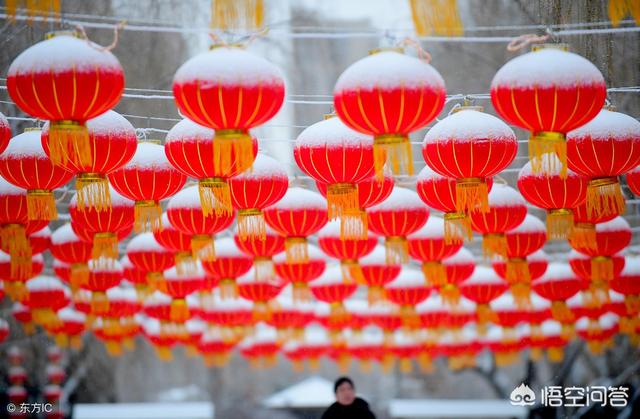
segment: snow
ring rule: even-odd
[[[47,73],[53,71],[59,72],[64,71],[94,71],[97,67],[104,71],[123,72],[122,68],[118,60],[111,52],[101,49],[102,47],[92,42],[70,35],[59,35],[35,44],[22,52],[12,63],[8,71],[8,77],[20,74]]]
[[[397,211],[406,210],[423,209],[424,211],[428,211],[428,207],[424,203],[419,197],[417,193],[409,189],[397,186],[395,186],[389,196],[382,202],[368,209],[367,212],[372,213],[383,211]]]
[[[121,286],[117,286],[111,288],[106,291],[106,294],[110,302],[111,301],[121,301],[134,303],[138,301],[137,293],[136,293],[135,289],[131,288],[126,288]]]
[[[474,272],[471,277],[464,281],[463,284],[501,284],[505,281],[498,277],[496,273],[491,269],[487,267],[481,266],[476,266]]]
[[[324,197],[319,193],[298,187],[290,187],[282,199],[278,202],[270,207],[268,208],[275,208],[282,211],[291,211],[307,209],[327,209],[327,203]]]
[[[216,293],[213,294],[214,298],[213,299],[215,303],[213,307],[206,307],[205,310],[211,312],[228,312],[241,310],[242,311],[252,311],[253,305],[250,301],[239,298],[227,298],[223,299]]]
[[[189,273],[187,274],[183,273],[182,275],[178,274],[177,270],[175,266],[171,268],[164,271],[163,273],[165,280],[177,281],[195,280],[201,279],[204,280],[205,274],[204,270],[200,262],[196,263],[197,268],[195,273]]]
[[[288,181],[287,173],[282,164],[273,158],[268,156],[263,153],[258,153],[251,168],[233,177],[233,179],[242,180],[254,180],[272,178]]]
[[[202,208],[199,194],[198,185],[194,185],[182,189],[169,199],[167,206],[167,210],[176,209],[200,209]]]
[[[625,257],[625,265],[619,277],[630,276],[640,276],[640,256],[630,256]]]
[[[629,224],[622,216],[617,216],[617,217],[609,221],[597,224],[596,225],[596,233],[606,233],[622,231],[632,231]]]
[[[527,261],[531,262],[535,262],[548,261],[548,258],[546,253],[542,250],[537,250],[537,251],[528,256],[527,257]]]
[[[199,334],[204,333],[207,327],[206,323],[200,320],[196,319],[192,319],[187,321],[184,323],[189,334]]]
[[[163,145],[156,144],[148,142],[139,142],[135,153],[133,157],[124,167],[126,169],[130,169],[134,168],[140,170],[164,171],[175,170],[167,158],[165,153],[165,149]]]
[[[254,345],[274,343],[278,341],[277,332],[275,328],[259,323],[261,324],[256,325],[255,334],[246,337],[243,341],[239,343],[238,348],[249,348]]]
[[[488,195],[489,205],[492,207],[506,207],[525,206],[526,202],[520,193],[515,189],[507,185],[496,183],[495,182],[492,188]]]
[[[86,125],[90,134],[106,136],[107,135],[114,136],[117,134],[118,136],[122,135],[126,136],[130,139],[135,140],[136,136],[135,129],[129,121],[117,112],[110,110],[94,118],[90,119],[86,122]]]
[[[618,112],[610,111],[606,109],[602,109],[598,115],[586,124],[572,131],[567,134],[567,140],[573,139],[577,140],[586,139],[599,141],[636,139],[634,141],[640,141],[640,122],[631,116]]]
[[[172,142],[185,142],[208,141],[213,141],[216,132],[212,129],[198,124],[188,119],[183,119],[170,129],[166,136],[165,144],[168,144]]]
[[[558,321],[552,320],[546,320],[540,324],[540,329],[543,335],[548,337],[555,336],[560,336],[562,333],[562,325]]]
[[[440,217],[435,216],[431,215],[428,219],[426,224],[420,229],[407,237],[409,240],[414,239],[444,239],[444,220]]]
[[[404,266],[401,271],[397,278],[385,286],[386,289],[415,288],[426,288],[428,287],[424,277],[424,275],[421,271]]]
[[[442,263],[449,266],[462,264],[475,263],[475,260],[472,253],[466,248],[462,247],[458,252],[451,256],[442,260]]]
[[[527,408],[523,406],[513,406],[508,400],[466,399],[430,399],[392,399],[389,403],[389,417],[392,419],[421,419],[436,418],[440,419],[451,418],[513,418],[522,419],[527,418],[529,414]]]
[[[576,277],[575,274],[568,263],[559,263],[555,262],[549,264],[543,276],[535,281],[536,283],[553,281],[560,280],[574,279]]]
[[[312,376],[279,392],[275,393],[263,400],[262,405],[268,408],[308,408],[323,409],[335,402],[335,395],[333,389],[333,382],[317,376]]]
[[[325,270],[321,276],[314,280],[309,283],[309,285],[311,288],[330,285],[340,284],[344,283],[342,271],[339,266],[328,266]]]
[[[169,296],[158,291],[156,291],[150,295],[145,299],[144,306],[146,307],[163,306],[171,304],[172,298]]]
[[[134,208],[135,202],[125,197],[120,194],[109,184],[109,191],[111,202],[111,207],[129,207]],[[69,204],[70,207],[77,207],[77,192],[72,197]]]
[[[279,68],[263,58],[236,47],[217,47],[194,57],[183,64],[177,71],[174,78],[174,84],[180,84],[198,81],[201,88],[212,88],[219,84],[226,85],[237,85],[245,87],[251,87],[261,85],[284,85],[283,74]]]
[[[237,246],[233,238],[227,237],[223,238],[219,238],[214,240],[214,245],[216,258],[220,257],[233,258],[249,258],[249,256],[245,255]]]
[[[555,153],[546,153],[541,156],[542,165],[545,170],[535,174],[532,169],[531,162],[529,161],[521,168],[518,176],[519,178],[532,177],[543,178],[556,177],[561,175],[562,166],[561,162]],[[580,177],[578,174],[567,168],[567,178],[576,178]]]
[[[427,165],[426,164],[418,174],[416,178],[417,182],[422,181],[445,178],[445,177],[437,173]]]
[[[11,258],[10,255],[0,250],[0,263],[9,263]],[[33,255],[31,259],[33,263],[45,264],[44,263],[44,259],[42,254],[35,254],[37,255]]]
[[[602,329],[605,330],[610,329],[616,326],[619,320],[618,316],[612,313],[607,313],[599,317],[597,321]],[[592,320],[586,317],[581,317],[575,324],[575,329],[580,331],[584,331],[588,330],[589,324]]]
[[[81,241],[75,233],[72,228],[71,223],[67,223],[57,229],[53,232],[51,237],[51,241],[53,245],[60,245],[68,243],[77,242]]]
[[[36,232],[30,234],[29,237],[40,238],[50,238],[52,233],[50,228],[46,225],[43,229],[39,230]]]
[[[12,138],[7,147],[0,157],[3,161],[8,157],[19,159],[29,157],[41,160],[47,160],[48,158],[42,146],[41,137],[42,130],[29,130]]]
[[[295,149],[314,147],[315,148],[319,147],[334,148],[351,147],[349,148],[365,147],[373,149],[373,137],[358,132],[348,127],[337,117],[332,117],[316,123],[306,128],[297,138],[295,142]]]
[[[356,314],[365,314],[369,306],[368,302],[363,299],[359,299],[354,297],[350,297],[344,301],[344,305],[349,312]]]
[[[386,261],[386,251],[384,247],[379,245],[374,248],[372,252],[362,258],[359,259],[360,266],[384,266],[388,265]]]
[[[544,223],[538,218],[532,215],[527,214],[523,222],[517,227],[506,232],[508,234],[536,233],[542,232],[546,234],[546,227]]]
[[[515,133],[508,125],[498,118],[490,114],[470,109],[463,109],[448,116],[441,120],[430,129],[425,136],[423,145],[431,143],[441,143],[451,141],[459,142],[482,141],[500,141],[516,143],[517,139]]]
[[[602,75],[595,65],[580,55],[554,48],[545,48],[540,50],[521,55],[507,62],[496,74],[491,84],[492,89],[498,86],[506,86],[514,88],[553,87],[569,87],[577,85],[586,85],[599,84],[604,85],[605,81]]]
[[[4,178],[0,177],[0,196],[26,196],[26,190],[15,186],[6,181]]]
[[[440,74],[428,63],[420,59],[394,51],[383,51],[365,57],[354,63],[344,71],[338,79],[334,89],[334,93],[359,89],[364,90],[372,90],[378,88],[386,90],[403,88],[416,88],[427,87],[445,91],[445,83]]]
[[[144,252],[164,253],[171,253],[159,244],[155,238],[152,232],[146,232],[135,235],[129,242],[126,247],[126,253]]]
[[[38,292],[59,290],[63,290],[64,286],[58,278],[51,276],[42,275],[29,280],[25,283],[30,293],[31,292]]]

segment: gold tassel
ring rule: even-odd
[[[506,280],[510,283],[516,283],[520,282],[527,283],[531,282],[529,267],[527,260],[524,258],[509,258],[506,263]]]
[[[59,322],[55,312],[50,308],[38,308],[31,311],[33,322],[44,327],[54,326],[56,322]]]
[[[402,357],[400,360],[399,366],[400,372],[404,374],[408,374],[412,372],[413,368],[412,362],[411,358]]]
[[[586,207],[588,217],[611,215],[621,215],[625,213],[626,209],[625,199],[617,177],[609,177],[605,178],[593,179],[589,181],[587,190]]]
[[[117,259],[118,255],[118,239],[115,233],[107,232],[103,232],[101,233],[95,233],[93,239],[92,255],[92,259],[96,260],[104,258],[113,260]]]
[[[136,201],[134,208],[134,219],[135,217],[134,230],[136,233],[147,232],[159,232],[162,228],[162,209],[160,205],[157,201],[149,200],[142,201]]]
[[[488,193],[488,187],[484,179],[480,178],[462,178],[456,180],[456,211],[459,213],[463,213],[467,214],[478,210],[483,213],[489,212]]]
[[[368,288],[368,294],[367,292],[368,302],[369,306],[372,306],[376,304],[385,300],[386,296],[384,288],[379,286],[372,286]]]
[[[268,304],[263,301],[259,301],[254,303],[253,312],[253,317],[254,321],[259,322],[266,322],[270,320],[272,314]]]
[[[86,126],[76,121],[51,121],[48,134],[49,157],[54,165],[58,166],[62,166],[66,165],[68,161],[74,162],[74,165],[84,167],[91,166],[93,162],[92,149],[91,143],[88,131]]]
[[[109,340],[105,342],[105,348],[107,352],[110,356],[117,357],[121,356],[123,352],[121,343],[120,342],[113,340]]]
[[[61,348],[67,348],[69,345],[69,336],[66,336],[68,335],[61,333],[57,333],[59,334],[55,334],[54,339],[56,345]]]
[[[94,173],[82,173],[77,175],[76,183],[77,195],[77,206],[79,211],[92,208],[98,211],[107,211],[111,209],[111,200],[108,181],[106,177],[102,175]]]
[[[39,190],[27,190],[27,200],[28,216],[29,220],[56,220],[58,215],[55,200],[52,191]]]
[[[85,263],[73,263],[70,268],[70,284],[72,291],[76,291],[88,282],[90,273],[89,266]]]
[[[354,283],[359,284],[363,284],[365,280],[362,273],[362,270],[357,260],[341,260],[341,267],[343,282],[349,284]]]
[[[199,191],[203,214],[206,217],[213,215],[217,217],[231,215],[233,210],[230,191],[228,183],[224,178],[215,177],[213,178],[207,178],[199,180]]]
[[[166,346],[156,346],[156,353],[159,359],[164,362],[168,362],[172,360],[173,358],[172,351],[171,353],[171,348]]]
[[[608,7],[608,14],[613,26],[617,28],[620,24],[621,20],[630,15],[635,21],[636,25],[640,25],[640,3],[636,0],[609,0]]]
[[[478,323],[485,325],[489,323],[497,323],[497,313],[493,312],[489,304],[478,304],[476,310],[477,315],[478,319]]]
[[[4,289],[5,293],[9,296],[12,301],[17,302],[24,302],[28,296],[28,290],[24,282],[20,281],[4,281]]]
[[[598,256],[591,258],[591,280],[597,282],[608,282],[614,278],[614,270],[613,261],[611,257],[605,256]]]
[[[564,240],[568,238],[572,232],[573,228],[573,212],[569,209],[555,209],[548,211],[546,224],[547,226],[547,236],[552,240]]]
[[[574,225],[574,226],[569,237],[569,240],[572,246],[578,248],[586,248],[594,251],[597,250],[596,232],[594,224],[582,223],[578,223]]]
[[[517,282],[510,285],[510,290],[513,296],[514,301],[517,308],[522,309],[527,309],[531,308],[530,293],[530,284],[521,282]]]
[[[231,278],[224,278],[219,282],[220,296],[223,299],[233,299],[238,297],[238,289],[237,284],[235,280]]]
[[[10,262],[11,276],[17,279],[26,280],[31,277],[32,267],[32,254],[30,244],[26,235],[25,227],[21,224],[5,224],[0,230],[0,241],[2,248],[7,249],[10,256]]]
[[[385,164],[389,166],[394,175],[405,174],[403,175],[413,176],[413,166],[410,137],[399,134],[389,134],[374,137],[374,162],[376,178],[381,183],[384,179],[384,170]]]
[[[391,373],[395,365],[395,359],[393,356],[389,354],[385,354],[382,359],[381,364],[381,366],[383,373],[387,374]]]
[[[215,250],[213,241],[212,236],[204,234],[196,234],[191,237],[191,243],[192,255],[194,259],[209,260],[215,260]]]
[[[484,258],[492,258],[498,256],[506,257],[507,247],[506,239],[503,233],[491,233],[483,235],[482,247]]]
[[[571,323],[575,320],[575,316],[571,309],[568,307],[564,301],[553,301],[551,307],[551,311],[553,319],[563,324],[567,323]]]
[[[340,218],[340,235],[341,239],[346,240],[354,239],[356,240],[368,238],[368,219],[366,211],[357,208],[352,210],[345,210]]]
[[[542,349],[538,347],[533,347],[530,349],[529,356],[530,360],[534,362],[538,362],[542,359],[543,353]]]
[[[6,0],[5,7],[9,22],[13,24],[15,24],[16,19],[15,18],[17,10],[17,0]]]
[[[239,173],[251,168],[254,160],[253,147],[253,141],[250,135],[246,132],[239,130],[217,130],[213,142],[213,160],[215,173],[228,174],[235,172]]]
[[[455,307],[459,303],[461,295],[459,288],[453,284],[447,283],[440,287],[439,291],[443,301],[447,306],[451,307]]]
[[[625,304],[627,312],[628,315],[633,316],[637,316],[640,312],[640,295],[626,295],[625,298]]]
[[[508,351],[510,352],[499,352],[495,353],[495,358],[496,366],[501,367],[505,367],[513,364],[518,361],[519,357],[519,352]]]
[[[385,239],[386,260],[387,264],[393,265],[404,264],[409,262],[408,248],[408,244],[407,240],[403,237],[399,236],[390,236]]]
[[[547,356],[549,360],[550,361],[556,363],[562,362],[564,359],[564,351],[562,347],[551,347],[547,349]]]
[[[292,293],[292,301],[298,303],[303,303],[308,302],[312,300],[312,295],[310,289],[306,283],[302,282],[295,282],[291,285],[293,286]]]
[[[557,132],[544,131],[533,134],[529,139],[529,157],[531,162],[531,166],[533,174],[554,174],[559,171],[561,178],[566,178],[567,172],[566,138],[564,134]],[[550,158],[544,155],[554,153],[557,158]],[[558,161],[560,165],[557,165]]]
[[[328,216],[329,220],[332,220],[342,216],[345,212],[350,211],[352,212],[359,209],[359,200],[357,184],[345,183],[339,183],[337,184],[329,184],[327,188],[327,196]]]
[[[287,237],[285,240],[285,248],[286,262],[291,264],[296,263],[305,263],[309,260],[308,253],[307,239],[304,237]]]
[[[97,316],[102,316],[108,313],[109,307],[110,306],[109,301],[105,292],[93,292],[90,305],[91,314]]]
[[[417,358],[417,362],[421,372],[427,374],[433,373],[434,369],[433,364],[433,360],[431,356],[426,352],[421,352],[418,356]]]
[[[262,28],[264,17],[264,5],[263,0],[212,0],[211,19],[211,28],[222,30],[254,30]]]
[[[162,272],[148,272],[146,275],[146,280],[148,285],[151,290],[159,291],[166,294],[168,290],[166,281]]]
[[[172,322],[180,323],[184,323],[186,321],[190,318],[190,312],[187,304],[185,299],[180,298],[172,300],[170,308],[170,318]]]
[[[332,324],[342,324],[347,321],[350,317],[350,313],[347,311],[342,302],[334,302],[330,303],[330,307],[329,322]]]
[[[266,223],[262,211],[259,209],[241,209],[238,211],[237,222],[237,227],[238,235],[242,241],[248,240],[250,239],[264,241],[266,238]]]
[[[367,359],[361,359],[359,363],[359,368],[361,372],[366,374],[371,372],[372,370],[372,364],[371,360]]]
[[[407,305],[405,305],[400,308],[400,315],[402,319],[403,326],[411,330],[416,329],[420,327],[420,318],[415,309],[415,307]]]
[[[417,36],[439,35],[444,36],[462,36],[464,32],[463,24],[458,9],[456,0],[410,0],[411,13]]]
[[[446,271],[444,267],[440,261],[431,261],[427,262],[423,262],[422,266],[422,270],[426,279],[430,285],[440,287],[444,286],[447,282]]]
[[[452,244],[461,243],[464,241],[470,241],[472,238],[472,229],[470,219],[465,213],[448,212],[444,214],[444,238],[445,244]]]

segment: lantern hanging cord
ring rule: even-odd
[[[419,58],[424,61],[428,64],[431,62],[432,57],[430,53],[424,49],[422,47],[419,42],[415,38],[407,37],[400,42],[400,46],[407,46],[411,47],[415,49]]]
[[[545,42],[552,36],[548,33],[544,35],[528,34],[524,34],[512,39],[506,47],[508,51],[513,52],[518,51],[532,44],[541,43]]]
[[[86,40],[89,45],[93,48],[100,51],[111,51],[117,46],[119,38],[119,32],[126,26],[127,22],[126,20],[122,20],[116,24],[113,28],[114,32],[114,38],[111,44],[104,46],[96,46],[96,44],[90,41],[87,35],[83,25],[80,24],[76,25],[76,29],[80,32],[82,39]]]

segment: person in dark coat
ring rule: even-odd
[[[367,402],[355,395],[355,388],[352,380],[347,377],[339,377],[334,384],[334,391],[336,395],[336,401],[322,414],[322,419],[375,419],[375,415],[371,411]]]

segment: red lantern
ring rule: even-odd
[[[377,178],[382,180],[384,163],[388,163],[394,174],[404,173],[412,175],[413,171],[410,142],[408,134],[425,126],[437,116],[443,108],[446,94],[444,81],[440,75],[427,61],[405,55],[402,50],[392,49],[373,50],[371,55],[356,62],[346,69],[339,78],[334,89],[334,106],[339,117],[349,127],[366,134],[374,136],[374,159]]]
[[[567,239],[573,227],[573,214],[572,209],[583,203],[586,197],[587,189],[587,180],[570,170],[561,176],[559,171],[552,172],[548,171],[536,174],[532,170],[532,165],[530,161],[519,171],[518,182],[518,189],[528,202],[547,211],[547,233],[551,239]],[[545,154],[540,157],[546,161],[557,160],[556,154]],[[559,164],[549,166],[558,167]]]
[[[30,310],[25,306],[19,302],[15,302],[11,309],[11,313],[15,320],[22,324],[23,329],[26,335],[32,335],[35,331],[35,326],[32,321],[32,316]]]
[[[192,235],[183,233],[171,224],[166,213],[162,215],[161,229],[153,232],[153,234],[157,242],[167,249],[173,251],[175,254],[176,266],[179,271],[193,269],[195,269],[195,265],[191,249],[191,241]]]
[[[464,248],[460,248],[455,254],[446,258],[442,259],[441,263],[444,269],[446,282],[439,287],[439,291],[443,299],[448,305],[452,306],[456,305],[459,301],[460,294],[459,285],[473,274],[475,267],[475,261],[471,252]]]
[[[640,123],[633,117],[605,108],[591,121],[567,135],[567,160],[569,168],[580,175],[589,178],[589,185],[587,191],[587,213],[610,214],[619,215],[624,213],[626,208],[625,199],[618,181],[618,176],[630,171],[640,163]]]
[[[248,360],[251,368],[270,368],[275,366],[277,362],[276,356],[282,344],[278,341],[276,331],[268,326],[257,330],[255,335],[248,337],[239,344],[238,347],[240,354]]]
[[[92,259],[98,259],[103,257],[107,259],[116,259],[118,255],[118,251],[117,246],[119,233],[128,230],[133,226],[134,220],[134,203],[110,188],[111,207],[104,210],[100,210],[96,207],[80,209],[77,194],[73,196],[69,205],[69,212],[71,217],[72,223],[76,225],[93,240]]]
[[[491,327],[485,335],[480,340],[480,344],[489,350],[494,355],[496,367],[505,367],[513,364],[518,361],[522,353],[529,345],[529,332],[526,327],[520,327],[514,331],[508,329],[497,327]]]
[[[288,187],[287,173],[276,160],[263,154],[258,154],[253,164],[252,168],[229,179],[229,185],[232,204],[238,211],[238,234],[241,239],[252,238],[264,239],[266,235],[266,226],[262,210],[267,207],[276,203],[284,196]]]
[[[588,349],[595,355],[599,355],[603,354],[604,350],[613,347],[613,337],[618,333],[619,327],[618,323],[619,317],[611,313],[607,313],[595,319],[582,318],[577,321],[575,327],[578,334],[583,340],[587,341]]]
[[[322,275],[325,270],[327,257],[316,247],[309,244],[308,251],[308,260],[304,262],[297,262],[291,263],[286,260],[286,255],[281,254],[274,256],[274,268],[276,273],[279,277],[287,282],[292,284],[293,290],[293,301],[305,301],[310,299],[308,284]]]
[[[268,226],[266,227],[264,240],[257,237],[252,237],[241,238],[237,233],[234,237],[237,246],[245,253],[252,256],[257,279],[273,278],[274,268],[272,258],[275,255],[283,251],[285,247],[285,239]]]
[[[282,279],[275,277],[270,280],[256,280],[254,270],[251,270],[236,279],[239,296],[254,303],[253,312],[255,321],[265,321],[271,317],[270,303],[278,296],[283,289],[286,283]]]
[[[362,238],[347,238],[341,239],[340,228],[340,221],[335,220],[330,222],[321,229],[317,234],[318,240],[318,245],[324,253],[333,258],[339,259],[343,272],[343,278],[347,281],[353,280],[362,284],[362,276],[360,268],[358,264],[358,260],[373,251],[377,244],[377,237],[371,234]]]
[[[486,179],[498,174],[512,162],[517,153],[517,139],[512,129],[501,120],[489,114],[483,113],[481,107],[462,107],[433,126],[425,136],[422,147],[423,155],[427,165],[440,175],[456,179],[456,209],[459,214],[478,210],[482,212],[489,212],[487,197],[488,191]]]
[[[563,330],[563,326],[557,322],[552,320],[547,320],[540,325],[540,335],[531,335],[531,342],[532,350],[539,349],[545,349],[547,352],[547,356],[550,362],[561,362],[564,358],[564,353],[563,349],[567,344],[569,340]]]
[[[574,227],[570,235],[570,241],[578,246],[591,249],[595,251],[596,247],[596,224],[607,222],[617,217],[613,214],[607,215],[592,213],[591,216],[588,214],[585,201],[580,205],[573,209]]]
[[[4,152],[10,141],[11,137],[11,128],[8,120],[4,114],[0,113],[0,154]]]
[[[374,175],[374,166],[373,139],[346,126],[339,118],[329,117],[324,120],[312,125],[306,129],[297,137],[294,149],[294,157],[301,170],[317,181],[327,185],[328,218],[332,220],[359,209],[358,183]]]
[[[53,190],[64,185],[72,178],[73,174],[61,167],[53,165],[43,150],[41,142],[41,131],[37,129],[29,129],[17,136],[11,141],[6,149],[0,156],[0,175],[12,184],[27,190],[27,203],[28,219],[33,220],[51,220],[57,218],[56,205],[53,194]]]
[[[118,262],[114,260],[107,264],[99,260],[92,259],[88,262],[89,274],[86,282],[81,284],[82,288],[92,292],[90,309],[92,314],[97,316],[104,315],[109,311],[109,301],[106,295],[107,290],[118,285],[121,281],[123,277],[122,267]]]
[[[244,336],[246,329],[254,324],[252,306],[250,302],[241,298],[233,298],[221,299],[213,292],[210,297],[204,302],[202,307],[201,318],[212,325],[220,327],[225,341],[236,343]]]
[[[162,361],[171,361],[173,357],[172,354],[172,349],[184,335],[185,332],[183,328],[175,327],[172,323],[163,324],[154,319],[152,320],[148,320],[143,323],[143,330],[145,336],[155,349],[157,357]]]
[[[514,189],[507,185],[499,184],[494,184],[488,197],[489,201],[489,212],[474,211],[470,215],[473,230],[483,235],[483,254],[490,257],[496,255],[506,257],[507,249],[505,234],[506,231],[514,229],[524,221],[527,213],[527,208],[524,200],[520,194]]]
[[[108,209],[110,205],[109,185],[106,176],[124,165],[134,156],[137,146],[135,130],[130,122],[116,112],[110,111],[86,122],[89,138],[89,151],[92,159],[87,164],[80,161],[69,160],[60,165],[65,169],[76,174],[76,189],[78,193],[78,205],[81,210],[95,208],[99,211]],[[49,129],[46,124],[42,134],[42,143],[45,153],[51,156],[49,133]]]
[[[198,345],[198,350],[204,359],[205,366],[210,367],[223,367],[228,364],[229,360],[231,357],[231,352],[235,344],[224,340],[219,333],[213,333],[210,331],[206,331],[203,335]]]
[[[119,261],[123,271],[123,278],[134,286],[140,300],[142,301],[153,291],[147,284],[147,272],[138,268],[129,260],[128,256],[124,255]]]
[[[84,241],[79,238],[74,231],[70,223],[67,223],[54,231],[51,237],[51,244],[50,251],[54,258],[65,263],[70,264],[70,287],[74,290],[87,280],[89,273],[87,262],[91,259],[92,253],[92,244]]]
[[[9,324],[6,320],[2,319],[0,319],[0,343],[2,343],[8,336],[10,332]]]
[[[638,166],[634,169],[633,169],[627,173],[626,178],[627,183],[630,189],[636,196],[640,196],[640,166]]]
[[[230,226],[233,221],[233,213],[228,213],[217,215],[213,213],[206,215],[202,207],[200,195],[196,186],[192,186],[183,189],[171,198],[167,206],[167,214],[169,221],[173,226],[184,234],[191,235],[191,247],[194,257],[201,257],[205,259],[213,259],[216,255],[212,253],[206,254],[201,254],[200,251],[205,248],[209,249],[213,252],[213,246],[209,246],[212,242],[212,236]]]
[[[288,262],[294,263],[308,261],[307,244],[306,237],[319,231],[327,222],[327,205],[325,200],[320,194],[297,187],[293,187],[288,189],[285,195],[280,201],[264,210],[265,220],[269,226],[285,237],[285,249]]]
[[[74,309],[67,307],[61,310],[56,314],[60,324],[56,324],[48,330],[54,337],[57,346],[64,348],[69,347],[77,350],[81,348],[82,344],[81,338],[86,329],[86,318],[85,314]]]
[[[551,263],[544,275],[540,278],[532,282],[532,288],[535,293],[552,302],[551,311],[553,318],[563,324],[572,324],[576,318],[564,302],[575,295],[584,288],[584,280],[576,276],[569,265],[562,263]]]
[[[494,107],[500,116],[508,122],[531,132],[529,143],[529,153],[534,174],[553,169],[543,164],[556,162],[538,160],[542,154],[555,152],[558,156],[561,167],[561,176],[565,176],[567,164],[566,133],[587,123],[598,114],[606,98],[606,86],[602,74],[592,63],[577,54],[571,53],[561,46],[545,45],[534,47],[534,51],[515,58],[508,62],[496,73],[491,84],[491,97]]]
[[[40,254],[49,249],[51,245],[51,236],[52,232],[48,226],[46,226],[38,231],[32,233],[28,235],[28,239],[30,246],[32,250],[32,255]]]
[[[633,336],[637,334],[636,330],[638,327],[638,316],[640,312],[640,258],[637,256],[627,256],[625,260],[624,268],[610,283],[611,289],[623,295],[624,295],[624,310],[621,314],[625,317],[621,317],[620,328],[629,335]]]
[[[460,292],[463,296],[477,304],[477,308],[478,322],[479,326],[485,326],[488,322],[492,322],[496,321],[496,315],[491,309],[490,303],[503,294],[509,289],[508,284],[495,275],[492,269],[484,267],[476,267],[472,275],[466,280],[459,285]]]
[[[174,322],[183,323],[191,317],[190,311],[186,301],[187,296],[195,292],[203,289],[205,281],[205,273],[199,263],[195,272],[184,272],[179,274],[175,267],[164,271],[164,279],[161,291],[173,298],[170,309],[170,320]]]
[[[201,263],[205,271],[218,281],[220,288],[220,293],[222,298],[235,297],[239,294],[236,285],[236,278],[248,273],[253,264],[253,258],[241,251],[232,238],[215,239],[216,258],[213,260],[206,260]],[[266,281],[266,278],[260,278],[260,281]],[[255,275],[257,273],[251,272]]]
[[[46,326],[53,324],[57,321],[56,312],[70,303],[70,295],[68,291],[61,282],[57,278],[49,276],[39,276],[30,280],[26,284],[27,290],[27,294],[23,304],[29,308],[34,322],[41,325]]]
[[[609,301],[609,286],[611,281],[617,278],[626,265],[625,258],[621,253],[605,256],[599,256],[593,257],[574,251],[570,252],[569,263],[575,274],[582,278],[586,295],[589,299],[588,304],[594,306],[598,306]],[[605,264],[604,270],[612,270],[604,274],[600,270],[603,266]]]
[[[388,263],[403,264],[408,262],[408,244],[405,237],[415,232],[425,225],[429,216],[429,210],[420,199],[416,193],[406,188],[395,187],[385,201],[368,209],[369,226],[370,230],[377,234],[385,237],[385,245]]]
[[[330,321],[338,321],[349,318],[349,314],[343,304],[344,300],[354,294],[357,289],[357,283],[345,283],[342,278],[341,270],[336,267],[330,267],[323,272],[318,278],[310,282],[309,286],[316,299],[330,304],[331,312],[329,317]]]
[[[20,109],[36,118],[51,121],[51,156],[54,164],[65,164],[68,160],[91,164],[92,156],[89,137],[85,124],[87,120],[94,118],[106,112],[117,104],[124,90],[125,81],[123,69],[115,56],[108,50],[81,38],[77,33],[59,32],[47,36],[45,40],[34,45],[22,52],[12,63],[8,71],[7,86],[10,96]]]
[[[298,302],[294,302],[286,295],[281,294],[276,300],[276,304],[271,309],[270,317],[267,320],[267,324],[276,328],[283,339],[297,338],[304,334],[304,330],[310,323],[314,321],[314,304]]]
[[[386,258],[385,251],[382,246],[377,246],[371,253],[359,260],[363,283],[368,287],[368,300],[370,305],[385,299],[385,295],[384,286],[396,279],[401,270],[401,264],[388,264]]]
[[[519,265],[525,263],[522,267],[526,269],[529,281],[535,280],[544,274],[548,265],[548,259],[546,253],[542,250],[538,250],[523,258],[523,261],[518,260],[514,261]],[[495,272],[503,279],[507,280],[508,261],[500,259],[493,259],[492,266]]]
[[[384,287],[386,296],[388,300],[400,306],[401,316],[405,325],[410,328],[415,328],[419,327],[419,318],[415,310],[415,306],[427,299],[433,289],[425,280],[423,274],[419,271],[407,268],[403,268],[397,278]]]
[[[151,232],[148,232],[137,235],[127,244],[126,253],[129,260],[137,269],[147,273],[146,278],[147,282],[151,289],[157,289],[164,292],[163,284],[164,285],[163,271],[167,270],[175,265],[175,257],[173,252],[160,245]]]
[[[183,187],[187,179],[186,175],[175,169],[169,162],[166,156],[162,145],[146,142],[142,142],[138,144],[135,154],[129,162],[117,170],[109,174],[109,180],[113,188],[119,193],[129,199],[135,201],[135,221],[134,228],[135,232],[156,231],[162,228],[161,220],[162,212],[159,201],[174,195]]]

